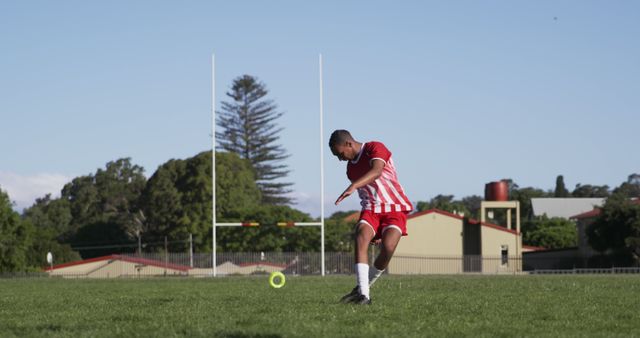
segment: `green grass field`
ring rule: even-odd
[[[383,276],[372,289],[372,306],[341,305],[336,301],[353,287],[355,278],[346,276],[316,277],[289,277],[282,289],[270,289],[267,276],[192,279],[92,280],[0,279],[0,336],[153,336],[264,337],[341,337],[508,336],[640,336],[640,276],[615,276],[423,276],[417,277]]]

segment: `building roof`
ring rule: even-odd
[[[546,248],[537,246],[523,245],[522,244],[522,248],[523,250],[531,252],[532,251],[544,251],[548,249]]]
[[[577,220],[591,218],[599,216],[601,212],[601,207],[597,207],[589,211],[575,215],[570,217],[570,219],[575,219]],[[631,200],[632,205],[633,204],[640,204],[640,198],[636,198]]]
[[[422,216],[433,213],[435,213],[449,217],[455,218],[460,220],[464,220],[465,218],[459,215],[437,209],[431,209],[415,213],[408,216],[408,219],[416,218]],[[482,226],[506,232],[513,234],[517,234],[515,230],[508,229],[502,226],[486,222],[481,222],[477,220],[473,219],[468,219],[469,223],[474,224],[479,224]]]
[[[574,251],[579,249],[579,247],[575,246],[573,247],[563,248],[551,249],[537,250],[533,251],[523,252],[523,255],[534,255],[552,252],[553,252]]]
[[[604,204],[605,198],[531,198],[532,207],[534,216],[542,216],[546,214],[549,217],[559,217],[568,219],[575,215],[577,215],[592,210],[596,207],[602,206]]]
[[[577,215],[571,216],[570,219],[577,219],[575,220],[590,218],[596,217],[601,213],[601,209],[599,208],[594,208],[594,209]]]
[[[96,262],[100,261],[115,260],[119,260],[132,263],[141,264],[160,267],[165,268],[182,271],[187,271],[191,269],[190,267],[186,266],[169,263],[149,259],[127,256],[114,254],[111,255],[93,258],[77,261],[56,265],[52,268],[48,267],[44,270],[46,271],[73,266]]]

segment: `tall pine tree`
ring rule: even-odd
[[[554,192],[554,197],[558,197],[563,198],[569,197],[570,195],[569,191],[566,189],[562,175],[558,175],[556,180],[556,184]]]
[[[244,75],[234,79],[231,89],[227,94],[231,102],[222,102],[221,111],[217,112],[216,124],[220,127],[220,131],[215,133],[219,149],[238,154],[241,158],[248,159],[254,168],[256,175],[256,182],[262,194],[262,202],[269,204],[287,204],[292,202],[291,198],[286,196],[292,183],[278,181],[290,172],[282,161],[289,156],[281,145],[277,144],[279,134],[283,129],[274,122],[284,114],[276,110],[277,106],[272,100],[265,98],[268,93],[266,86],[255,77],[248,75]]]

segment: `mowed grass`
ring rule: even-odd
[[[337,300],[354,286],[353,276],[301,277],[288,276],[286,285],[280,289],[269,288],[267,276],[188,279],[168,278],[129,280],[0,279],[0,336],[119,336],[296,337],[390,337],[465,336],[507,337],[524,336],[640,336],[640,276],[417,276],[409,277],[384,275],[372,289],[373,304],[369,306],[340,305]]]

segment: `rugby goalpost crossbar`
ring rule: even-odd
[[[294,222],[288,221],[286,222],[277,222],[275,225],[279,227],[291,227],[320,226],[323,224],[319,222]],[[235,222],[231,223],[216,223],[216,227],[258,227],[262,225],[258,222]]]
[[[250,227],[261,226],[256,222],[246,222],[216,223],[216,180],[215,161],[216,139],[215,135],[216,127],[216,106],[215,83],[215,54],[212,54],[211,61],[211,65],[212,93],[211,97],[212,117],[212,263],[213,277],[217,277],[217,255],[216,250],[217,246],[216,227]],[[319,56],[319,87],[320,149],[320,209],[321,213],[320,218],[320,222],[297,222],[293,221],[279,222],[276,225],[280,227],[301,227],[318,226],[321,230],[321,275],[325,277],[325,246],[324,225],[325,221],[324,210],[324,158],[323,103],[323,63],[321,53]]]

